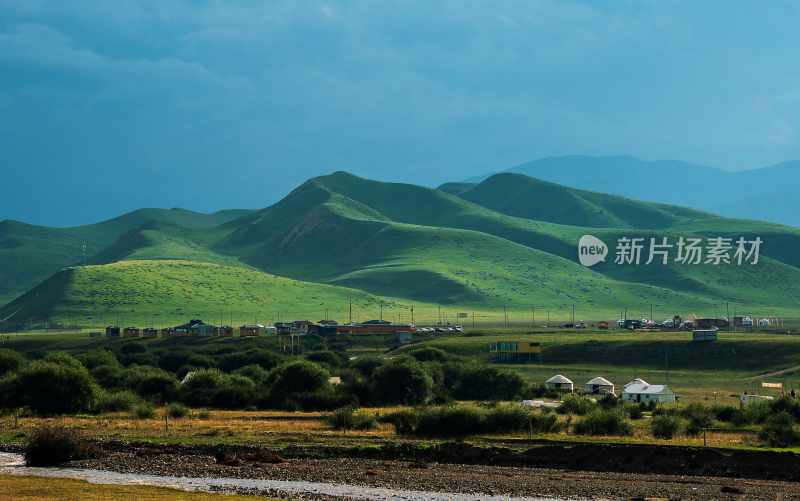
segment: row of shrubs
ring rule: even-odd
[[[229,409],[249,409],[330,410],[345,406],[442,404],[455,400],[517,399],[540,394],[539,388],[528,386],[520,376],[507,370],[467,363],[438,349],[428,347],[409,351],[408,355],[389,361],[366,357],[350,362],[337,353],[322,351],[310,353],[303,358],[284,358],[259,348],[224,354],[219,365],[232,370],[228,372],[215,367],[199,368],[181,365],[176,373],[164,368],[188,361],[200,363],[205,355],[175,356],[168,354],[156,361],[162,366],[121,364],[116,354],[108,350],[93,350],[74,357],[65,353],[50,353],[32,362],[11,350],[0,350],[0,407],[7,409],[28,408],[35,414],[49,415],[130,410],[145,401],[157,405],[178,401],[186,406]],[[138,354],[144,343],[123,344],[126,355]],[[333,387],[328,382],[333,369],[343,383]],[[54,393],[61,397],[51,398]]]

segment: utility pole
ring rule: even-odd
[[[572,307],[572,320],[573,326],[574,328],[575,320],[575,305],[573,302]]]
[[[504,304],[503,308],[504,310],[504,327],[507,328],[508,328],[508,321],[507,308]]]
[[[414,305],[411,305],[411,323],[415,325],[415,324]]]
[[[380,319],[382,322],[383,318],[383,303],[384,302],[380,301]]]
[[[653,321],[654,321],[653,309],[653,305],[651,302],[650,307],[650,320]]]
[[[351,324],[353,323],[352,308],[352,298],[353,297],[349,296],[349,323]]]
[[[729,303],[730,302],[726,302],[726,318],[728,321],[728,329],[729,331],[732,323],[732,320],[730,316]]]
[[[472,327],[475,328],[476,326],[475,313],[473,310],[472,315]]]

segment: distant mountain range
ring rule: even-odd
[[[618,195],[636,199],[685,206],[731,217],[753,219],[800,226],[800,200],[796,195],[800,190],[800,161],[792,161],[756,169],[734,172],[678,161],[644,161],[628,156],[561,156],[540,159],[510,168],[506,172],[519,173],[571,187]],[[463,188],[463,182],[443,186],[448,191]],[[467,180],[470,185],[484,180],[488,175]]]
[[[453,184],[434,189],[408,184],[373,181],[342,172],[308,180],[275,205],[256,211],[225,211],[208,215],[179,210],[143,209],[99,224],[65,229],[33,226],[11,221],[0,222],[0,296],[10,303],[0,309],[0,318],[11,316],[10,322],[50,321],[95,325],[123,318],[139,322],[184,320],[189,316],[253,319],[256,313],[315,317],[329,314],[343,316],[351,299],[362,316],[378,317],[381,304],[404,311],[408,320],[412,304],[419,315],[443,305],[453,310],[482,312],[546,310],[565,314],[574,305],[598,315],[615,315],[624,308],[646,312],[651,304],[665,313],[718,313],[721,304],[731,302],[746,311],[781,314],[794,311],[800,288],[800,229],[764,222],[723,218],[704,211],[572,188],[515,173],[497,174],[477,184]],[[727,264],[616,266],[609,260],[588,269],[577,262],[577,240],[588,233],[612,244],[620,238],[728,237],[764,240],[758,266]]]

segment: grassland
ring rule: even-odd
[[[186,321],[186,317],[247,319],[330,318],[350,320],[346,296],[360,294],[354,319],[379,318],[382,302],[386,319],[410,321],[412,304],[420,324],[440,321],[439,307],[505,323],[505,312],[515,319],[527,318],[534,307],[560,321],[570,318],[573,305],[578,308],[577,319],[614,319],[623,310],[647,312],[652,307],[666,316],[720,316],[722,304],[756,316],[798,317],[794,298],[800,296],[800,261],[793,249],[800,245],[800,230],[771,224],[723,219],[697,211],[570,189],[514,175],[495,176],[459,195],[412,185],[371,181],[340,172],[308,181],[272,207],[258,211],[200,215],[179,211],[141,211],[89,227],[53,230],[4,221],[0,230],[0,248],[16,268],[5,270],[6,262],[0,261],[0,279],[16,291],[51,272],[57,273],[17,301],[0,309],[0,317],[17,324],[52,322],[76,325],[98,325],[119,317],[151,323]],[[759,266],[663,265],[617,266],[607,261],[589,269],[575,263],[576,241],[585,233],[595,234],[608,243],[621,237],[762,236],[765,240]],[[74,267],[62,272],[63,266],[75,264],[83,244],[87,244],[86,262],[108,267]],[[227,277],[211,277],[208,264],[223,266]],[[318,294],[297,282],[320,284]],[[182,265],[178,273],[175,262],[197,263],[197,267]]]
[[[69,499],[78,499],[88,501],[125,500],[158,501],[247,501],[264,498],[247,496],[219,494],[199,492],[190,492],[167,488],[135,485],[111,485],[95,484],[80,480],[26,476],[0,475],[0,500],[31,501],[51,501]]]

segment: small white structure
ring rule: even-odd
[[[675,403],[675,394],[667,385],[651,385],[639,379],[640,383],[632,382],[627,384],[623,389],[622,398],[624,401],[640,403],[638,402]]]
[[[770,396],[759,395],[743,393],[740,397],[740,402],[742,407],[748,406],[754,403],[774,400],[774,397]]]
[[[584,392],[590,394],[603,394],[601,395],[610,394],[615,394],[614,388],[614,384],[608,380],[599,376],[592,379],[585,383],[584,388]]]
[[[556,402],[548,402],[541,400],[524,400],[521,402],[521,406],[535,408],[533,409],[546,408],[554,409],[559,407],[560,403]]]
[[[759,328],[768,328],[770,327],[770,323],[769,319],[765,318],[763,318],[759,320],[758,323]]]
[[[648,383],[644,380],[640,378],[636,378],[625,384],[623,388],[627,388],[627,387],[635,384],[639,384],[648,385]]]
[[[548,389],[560,391],[565,392],[574,392],[574,385],[572,381],[561,374],[558,374],[545,381],[545,387]]]

